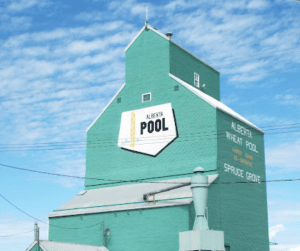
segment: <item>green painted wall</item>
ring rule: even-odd
[[[93,189],[107,186],[124,185],[117,180],[143,179],[147,181],[163,179],[170,175],[179,175],[171,178],[183,177],[186,173],[189,177],[196,166],[201,166],[211,173],[219,173],[219,178],[210,186],[208,200],[209,225],[212,230],[225,230],[225,242],[230,245],[231,251],[250,250],[269,251],[266,194],[265,183],[257,184],[221,184],[228,182],[247,181],[246,172],[259,175],[261,180],[265,180],[264,147],[263,134],[255,135],[251,138],[232,131],[230,123],[234,122],[258,134],[255,130],[214,108],[169,77],[169,72],[187,82],[193,85],[194,71],[199,71],[201,80],[208,82],[206,92],[219,100],[219,74],[187,53],[177,46],[150,30],[145,30],[126,52],[126,86],[87,133],[86,177],[106,179],[107,181],[85,179],[85,189]],[[108,240],[109,251],[120,250],[178,250],[179,232],[192,229],[195,216],[193,205],[191,205],[123,212],[95,214],[68,217],[50,218],[49,236],[49,240],[87,244],[102,245],[102,224],[91,228],[74,230],[57,228],[53,225],[75,228],[92,225],[105,219],[106,227],[111,228],[111,235]],[[121,116],[122,112],[158,105],[170,102],[174,110],[179,137],[156,157],[152,157],[123,150],[117,146]],[[226,138],[226,130],[242,138],[244,145],[247,139],[257,146],[258,153],[254,153],[243,145],[239,145]],[[224,163],[243,170],[244,179],[224,170]],[[142,103],[142,94],[152,92],[151,102]],[[174,86],[179,86],[179,90],[174,92]],[[117,103],[117,98],[121,98],[121,103]]]
[[[194,84],[194,73],[196,72],[200,77],[200,88],[204,84],[206,85],[205,89],[196,88],[213,97],[218,100],[220,100],[220,74],[215,70],[199,60],[175,44],[170,41],[170,73],[176,76],[182,80],[186,82],[195,87]]]
[[[36,244],[28,251],[43,251],[43,249],[38,246],[40,245]]]
[[[164,88],[164,83],[156,76],[165,76],[169,73],[170,65],[169,60],[170,56],[169,51],[169,41],[157,34],[151,30],[144,30],[141,34],[128,49],[125,55],[126,59],[125,68],[125,81],[127,85],[133,86],[138,89],[142,88],[148,90],[152,88]],[[142,99],[140,97],[139,101]]]
[[[179,250],[179,232],[184,231],[192,230],[195,218],[195,212],[193,202],[189,205],[150,209],[113,212],[74,216],[54,218],[49,218],[49,240],[56,241],[95,245],[103,245],[103,220],[105,220],[105,228],[109,228],[111,233],[106,240],[106,247],[111,251],[116,251],[120,250],[125,251],[138,251],[142,250],[147,251],[155,250],[160,251],[168,251]],[[208,203],[209,207],[209,223],[210,227],[216,230],[221,228],[220,223],[220,208],[216,206],[216,202],[219,198],[213,194],[219,189],[217,185],[209,191],[209,199]],[[55,227],[56,226],[62,226],[66,228],[81,228],[83,229],[67,229]],[[89,228],[84,228],[86,226],[90,226],[98,223],[100,224]]]
[[[92,214],[87,215],[57,218],[50,218],[49,236],[49,240],[65,242],[70,242],[84,244],[99,245],[103,245],[103,225],[100,223],[105,219],[105,227],[110,229],[110,234],[107,238],[106,243],[106,247],[111,251],[123,251],[158,250],[171,251],[179,249],[179,231],[189,230],[189,216],[190,218],[189,206],[178,206],[172,207],[154,209],[140,210],[124,211],[113,213]],[[72,230],[57,228],[50,224],[73,228],[88,226],[98,223],[97,222],[101,224],[90,228]]]
[[[231,245],[231,250],[250,250],[255,251],[269,250],[268,231],[267,200],[266,195],[266,183],[244,183],[228,184],[228,182],[240,182],[251,181],[250,174],[254,174],[260,176],[260,180],[265,180],[264,137],[262,133],[250,127],[228,115],[220,111],[217,111],[218,131],[218,159],[219,179],[220,183],[226,184],[219,184],[220,188],[220,203],[222,215],[222,227],[225,232],[225,242]],[[232,122],[236,123],[236,130],[238,130],[238,124],[252,132],[252,138],[235,131],[232,127]],[[242,139],[242,144],[238,144],[227,138],[226,131]],[[256,145],[257,153],[245,146],[247,141]],[[234,170],[226,168],[225,164],[235,167]]]
[[[179,84],[169,76],[169,42],[149,29],[143,32],[140,36],[126,52],[126,85],[109,107],[87,133],[86,177],[114,180],[148,179],[154,177],[191,173],[199,164],[209,170],[216,170],[217,154],[217,141],[212,139],[211,134],[216,134],[216,113],[215,109],[185,88],[179,85],[179,91],[174,91],[174,86]],[[171,103],[175,113],[179,137],[156,157],[152,157],[130,152],[117,147],[121,116],[122,112],[158,105],[166,103]],[[120,184],[112,181],[104,182],[85,179],[85,189],[99,188],[101,184],[114,185]],[[142,103],[142,94],[152,92],[152,98],[150,102]],[[117,103],[117,98],[121,98],[121,103]]]

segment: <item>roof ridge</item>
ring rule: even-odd
[[[167,40],[168,40],[174,44],[175,45],[187,52],[189,54],[209,67],[213,69],[219,73],[220,73],[217,69],[210,65],[188,50],[172,40],[170,40],[172,39],[161,32],[160,31],[149,24],[145,24],[143,27],[131,41],[125,49],[124,51],[126,52],[134,42],[145,29],[150,29]]]
[[[201,98],[201,99],[215,108],[218,109],[223,112],[244,123],[256,130],[261,131],[259,132],[263,133],[265,132],[242,116],[220,101],[199,90],[198,89],[182,80],[170,73],[169,72],[169,76],[173,78],[176,81],[181,84],[196,95]]]

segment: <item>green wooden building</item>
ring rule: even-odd
[[[173,41],[170,34],[164,35],[147,23],[126,48],[126,76],[125,83],[87,130],[85,190],[53,212],[49,216],[49,242],[74,243],[85,245],[105,246],[109,251],[179,251],[179,232],[192,230],[195,217],[191,188],[188,186],[161,193],[144,200],[143,195],[154,191],[190,181],[194,169],[199,166],[203,167],[210,183],[208,198],[208,220],[210,229],[224,231],[226,250],[237,251],[269,251],[266,187],[265,181],[264,133],[257,127],[222,103],[220,101],[220,73],[215,69]],[[110,229],[110,235],[105,234],[104,229]]]

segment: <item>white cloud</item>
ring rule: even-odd
[[[75,18],[76,20],[87,21],[85,22],[94,21],[99,21],[107,18],[107,14],[106,14],[102,12],[97,11],[94,11],[90,12],[82,12],[76,15]]]
[[[279,123],[277,118],[273,116],[269,116],[260,114],[253,114],[248,116],[247,115],[247,119],[257,125],[261,125],[270,124],[271,122],[275,122],[275,120],[277,125]]]
[[[262,54],[266,51],[283,49],[288,48],[296,48],[299,43],[300,34],[295,31],[298,18],[290,18],[291,13],[284,13],[284,23],[279,21],[271,12],[266,16],[266,12],[270,7],[272,2],[263,0],[255,0],[251,1],[227,1],[216,4],[207,5],[203,9],[203,2],[194,7],[194,11],[185,12],[181,9],[173,8],[171,13],[167,14],[170,18],[167,26],[172,27],[175,41],[177,37],[181,38],[179,42],[185,47],[197,48],[194,52],[207,62],[213,61],[212,65],[217,66],[221,73],[229,77],[229,83],[233,85],[250,88],[254,86],[246,83],[259,81],[268,77],[272,74],[272,70],[279,70],[291,63],[300,61],[297,57],[287,59],[286,52],[280,55],[276,54],[262,55],[262,57],[251,58],[252,55]],[[230,58],[236,58],[239,57],[246,57],[243,59],[235,59],[222,66],[222,60],[227,60]],[[174,1],[170,2],[175,6],[182,1]],[[220,68],[215,61],[219,61]],[[176,15],[176,20],[171,17]],[[274,65],[274,60],[279,63]],[[276,36],[276,40],[271,38]]]
[[[266,165],[271,167],[275,167],[278,168],[282,170],[299,171],[300,155],[300,140],[295,140],[297,141],[290,141],[285,143],[281,143],[275,146],[269,147],[266,148]]]
[[[222,65],[218,68],[222,74],[228,77],[229,83],[237,87],[248,88],[254,88],[252,83],[260,81],[270,76],[274,70],[279,70],[286,66],[286,62],[300,62],[300,57],[288,57],[286,53],[263,55],[263,59],[259,57],[251,58],[252,55],[261,54],[266,51],[283,49],[288,48],[296,48],[299,44],[300,35],[297,31],[297,26],[300,21],[293,13],[287,12],[283,7],[282,14],[284,22],[281,21],[271,12],[266,13],[272,5],[271,1],[263,0],[254,0],[226,1],[220,2],[212,1],[208,3],[182,0],[175,0],[165,4],[158,5],[132,0],[114,1],[109,3],[108,7],[111,17],[127,18],[142,17],[145,15],[145,7],[148,6],[149,12],[149,20],[155,22],[155,17],[163,18],[167,20],[160,31],[167,31],[171,28],[174,34],[173,39],[180,38],[179,43],[186,47],[197,48],[193,53],[197,54],[206,61],[219,61]],[[92,11],[92,12],[83,12],[77,18],[85,20],[96,20],[106,17],[105,13]],[[234,58],[238,56],[247,58],[234,60],[226,64],[222,64],[223,59]],[[274,56],[277,63],[278,64],[274,64]],[[176,19],[172,18],[176,15]]]
[[[270,251],[298,251],[300,246],[300,245],[294,244],[295,245],[291,244],[280,244],[280,243],[277,245],[270,246]]]
[[[223,96],[221,100],[221,101],[226,104],[228,105],[235,102],[240,100],[240,98],[237,94],[233,93],[228,96],[224,98]]]
[[[279,102],[280,104],[289,105],[293,105],[300,106],[300,95],[292,94],[279,94],[275,96],[275,100]]]
[[[283,224],[280,224],[276,225],[272,227],[269,228],[269,237],[271,240],[275,238],[277,234],[283,231],[286,231],[287,229]]]
[[[269,211],[269,216],[274,222],[274,220],[277,222],[283,222],[286,224],[291,223],[295,223],[300,222],[300,211],[298,208],[299,203],[298,203],[291,201],[290,200],[290,204],[288,208],[284,205],[283,204],[282,202],[275,206],[273,206],[273,209]],[[278,227],[279,231],[281,229],[279,225]],[[277,228],[271,231],[275,231],[274,233],[275,233]]]
[[[264,9],[268,7],[270,3],[268,1],[262,0],[252,0],[252,2],[251,0],[247,6],[248,8],[253,9]]]
[[[11,11],[22,11],[26,9],[28,9],[34,7],[43,7],[50,4],[50,1],[46,0],[13,0],[7,7],[7,9]]]
[[[300,245],[296,247],[290,249],[289,251],[300,251]]]

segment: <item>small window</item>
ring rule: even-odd
[[[117,103],[121,103],[121,98],[117,98]]]
[[[174,91],[179,91],[179,86],[177,85],[175,86],[174,87]]]
[[[200,84],[200,78],[199,74],[195,73],[194,74],[194,85],[199,88]]]
[[[143,94],[142,96],[142,100],[143,104],[145,102],[151,101],[151,93],[145,93],[147,94]]]

